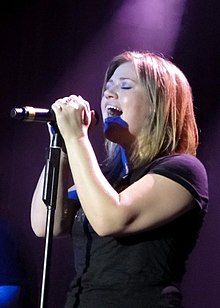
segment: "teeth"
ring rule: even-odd
[[[111,109],[115,110],[120,112],[121,110],[117,107],[112,105],[108,105],[107,108],[108,110]]]
[[[115,116],[119,116],[123,113],[122,112],[118,107],[112,105],[108,105],[107,108],[108,114],[111,115]]]

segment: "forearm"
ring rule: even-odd
[[[72,220],[72,210],[69,204],[67,197],[68,184],[69,172],[69,166],[67,158],[65,153],[61,152],[60,165],[58,184],[57,197],[54,224],[54,236],[60,235],[69,231]],[[44,168],[39,179],[35,190],[33,196],[31,208],[31,222],[32,228],[36,235],[41,237],[45,235],[46,218],[47,214],[47,208],[42,199],[43,194],[44,176]]]
[[[113,224],[115,225],[119,220],[121,223],[118,211],[119,205],[119,196],[103,175],[98,164],[96,157],[89,140],[86,136],[79,139],[72,138],[72,140],[68,139],[66,143],[70,166],[81,204],[87,217],[95,231],[99,234],[104,235],[107,229],[110,229]]]

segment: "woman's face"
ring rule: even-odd
[[[118,128],[110,131],[106,137],[110,140],[116,143],[123,144],[121,145],[134,141],[143,126],[143,123],[147,116],[149,112],[149,108],[146,99],[145,89],[138,78],[133,62],[126,62],[118,67],[107,83],[105,89],[102,99],[101,104],[103,119],[104,120],[108,117],[116,116],[120,116],[128,125],[127,130]]]

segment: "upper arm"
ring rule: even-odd
[[[120,200],[116,215],[118,218],[117,222],[112,233],[123,234],[153,229],[163,225],[175,219],[196,206],[200,207],[201,209],[206,210],[208,201],[208,186],[207,175],[204,167],[198,159],[190,155],[176,155],[165,157],[156,161],[145,176],[138,176],[138,180],[131,185],[119,194]]]
[[[115,231],[120,234],[138,232],[143,230],[147,230],[155,228],[167,223],[189,210],[193,207],[193,197],[189,191],[181,185],[167,177],[156,174],[147,174],[120,193],[120,205],[118,209],[120,218],[122,218],[119,230]]]

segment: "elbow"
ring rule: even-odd
[[[106,217],[102,219],[95,219],[95,221],[93,225],[92,226],[95,232],[101,237],[109,236],[118,237],[122,237],[131,233],[131,232],[135,232],[137,231],[137,227],[135,227],[135,217],[128,214],[126,215],[123,211],[123,215],[121,215],[118,211],[117,215],[110,217]]]
[[[34,231],[34,233],[37,237],[42,238],[46,237],[45,236],[45,233],[40,231]]]
[[[100,237],[110,236],[111,234],[110,228],[108,226],[108,224],[107,224],[99,218],[100,219],[96,219],[94,223],[90,221],[90,224],[97,235]]]
[[[125,232],[124,224],[114,221],[112,223],[109,221],[99,221],[97,224],[97,222],[92,226],[94,230],[98,235],[98,236],[102,237],[111,236],[119,236],[124,234]]]
[[[31,227],[34,233],[37,237],[45,237],[45,226],[39,226],[39,224],[35,224],[34,222],[31,222]]]
[[[31,226],[34,233],[37,237],[41,238],[45,237],[46,233],[46,225],[42,225],[41,223],[41,225],[32,223]],[[53,236],[56,237],[62,236],[66,235],[67,231],[60,228],[57,228],[55,225],[53,231]]]
[[[34,233],[37,237],[41,238],[45,237],[45,232],[40,231],[42,230],[37,230],[32,228],[32,229]]]
[[[45,230],[46,218],[44,217],[38,217],[37,213],[36,213],[33,211],[31,211],[31,218],[30,216],[31,226],[32,230],[37,237],[44,237],[45,235]]]
[[[95,229],[94,227],[94,231],[96,232],[99,237],[105,237],[109,236],[120,237],[126,234],[126,232],[122,230],[122,228],[118,229],[120,228],[115,229],[117,228],[108,228],[104,227],[106,228],[97,228]]]
[[[32,229],[35,235],[40,238],[44,238],[46,234],[45,232],[45,228],[34,228],[32,225]],[[62,236],[66,235],[66,233],[62,231],[54,230],[53,232],[53,236],[56,237]]]
[[[96,232],[98,236],[102,237],[111,236],[122,236],[128,232],[129,232],[130,227],[133,223],[134,222],[134,218],[125,206],[121,206],[120,204],[115,204],[112,208],[111,210],[107,211],[92,213],[92,215],[88,215],[87,218],[94,231]]]
[[[97,234],[99,237],[104,237],[112,235],[109,233],[111,232],[109,232],[106,230],[101,229],[97,228],[94,228],[94,230]]]

